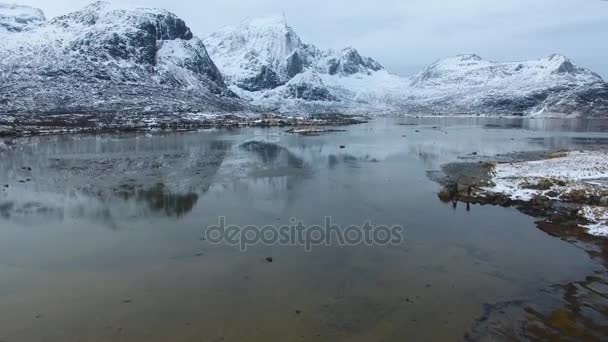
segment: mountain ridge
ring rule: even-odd
[[[446,114],[454,113],[508,115],[560,115],[599,116],[608,114],[608,87],[599,75],[576,65],[564,56],[556,54],[533,61],[511,62],[492,62],[474,54],[462,54],[438,60],[414,76],[407,78],[392,74],[372,58],[360,56],[355,48],[346,48],[340,51],[319,49],[315,45],[303,43],[297,34],[282,17],[275,16],[270,19],[248,19],[235,26],[229,26],[203,38],[211,56],[227,76],[228,86],[241,97],[260,107],[285,113],[302,112],[340,112],[358,114]],[[293,74],[286,72],[291,57],[288,53],[297,55],[302,62]],[[284,47],[286,42],[292,43],[287,51],[276,46]]]
[[[228,26],[201,39],[196,36],[182,19],[163,9],[125,8],[100,0],[80,10],[48,20],[40,10],[25,6],[0,4],[0,113],[22,114],[143,113],[150,114],[217,112],[269,112],[304,115],[318,113],[447,115],[456,113],[474,115],[574,116],[595,117],[608,115],[608,86],[599,75],[577,65],[565,56],[556,54],[536,60],[517,62],[493,62],[471,53],[439,59],[410,78],[394,75],[373,59],[362,55],[353,47],[324,50],[302,41],[283,16],[245,19],[235,26]]]
[[[203,38],[210,54],[223,72],[229,84],[248,91],[270,90],[286,84],[292,78],[308,69],[321,73],[328,73],[334,75],[348,75],[360,72],[376,71],[382,69],[381,65],[369,57],[361,57],[357,50],[349,46],[339,51],[331,50],[322,50],[311,44],[305,44],[282,16],[275,15],[261,18],[247,18],[235,26],[227,26]]]

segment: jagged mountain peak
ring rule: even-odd
[[[45,22],[46,18],[42,10],[28,6],[14,4],[0,3],[0,32],[4,31],[11,32],[19,32],[29,28],[34,27]]]
[[[236,26],[227,26],[218,31],[204,38],[206,44],[211,54],[221,51],[226,53],[232,55],[234,59],[248,59],[252,67],[256,65],[260,68],[265,65],[276,70],[282,66],[287,58],[298,50],[302,49],[303,45],[300,38],[295,32],[287,23],[283,17],[277,15],[259,18],[248,18],[242,21]]]
[[[261,17],[248,17],[244,19],[240,22],[238,26],[243,27],[254,27],[260,29],[268,29],[283,30],[287,31],[289,30],[293,30],[289,25],[284,15],[274,14]]]
[[[134,7],[107,1],[97,1],[80,10],[53,19],[51,23],[57,26],[68,29],[71,28],[84,32],[85,30],[82,26],[95,27],[100,29],[98,33],[103,34],[103,26],[106,26],[106,31],[113,35],[119,31],[137,31],[142,30],[155,33],[157,40],[163,40],[182,39],[189,40],[194,36],[185,22],[174,14],[164,9]]]
[[[360,73],[368,73],[371,71],[378,71],[384,68],[381,65],[373,59],[369,57],[362,57],[354,47],[346,47],[340,51],[337,59],[332,57],[329,61],[329,74],[334,75],[334,74],[349,75]]]
[[[476,54],[458,54],[460,55],[451,56],[440,59],[431,64],[428,68],[432,68],[439,69],[437,68],[448,69],[459,69],[464,67],[477,68],[475,67],[485,66],[492,63],[492,62],[484,59]]]
[[[248,17],[242,20],[238,25],[232,26],[226,26],[204,38],[210,40],[216,37],[222,39],[229,37],[233,37],[243,39],[248,39],[250,44],[259,43],[272,43],[272,40],[292,42],[291,47],[297,47],[301,44],[301,40],[294,30],[287,22],[284,16],[280,15],[270,15],[262,17]]]
[[[461,54],[456,57],[460,58],[462,60],[475,60],[479,61],[484,59],[480,56],[476,54]]]
[[[284,16],[278,15],[273,15],[265,17],[244,19],[239,25],[226,27],[204,38],[205,43],[211,56],[225,76],[228,84],[247,91],[262,91],[276,88],[287,83],[296,76],[308,70],[313,70],[318,73],[332,75],[347,76],[359,73],[367,74],[381,70],[382,66],[371,58],[362,57],[357,50],[351,47],[336,51],[332,50],[324,51],[311,44],[304,44],[293,28],[288,23]]]
[[[540,59],[539,62],[542,66],[544,66],[554,74],[574,74],[572,75],[581,74],[585,74],[592,75],[598,79],[598,80],[602,80],[599,75],[588,70],[582,67],[577,66],[570,58],[561,54],[552,54],[547,57]]]

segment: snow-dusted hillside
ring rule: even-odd
[[[437,61],[410,80],[411,92],[416,98],[417,109],[446,113],[453,112],[499,114],[553,115],[596,116],[608,115],[608,87],[600,76],[586,69],[577,66],[568,58],[556,54],[539,60],[519,62],[492,62],[475,55],[461,55]]]
[[[267,18],[247,19],[235,27],[227,27],[209,36],[204,38],[205,44],[216,62],[224,74],[228,83],[248,91],[255,91],[273,89],[286,83],[297,75],[307,70],[311,70],[320,73],[342,76],[381,70],[382,66],[370,58],[361,57],[355,49],[347,48],[341,51],[321,51],[313,45],[304,44],[296,33],[287,23],[283,17],[276,16]]]
[[[41,10],[25,6],[13,4],[4,4],[0,3],[0,33],[7,32],[16,32],[21,31],[26,28],[31,27],[46,21],[44,14]]]
[[[107,2],[98,1],[79,11],[47,21],[39,11],[21,6],[16,10],[1,12],[20,15],[14,20],[25,24],[18,30],[10,30],[1,34],[0,45],[0,113],[67,113],[144,111],[149,112],[175,112],[233,110],[243,109],[243,104],[225,86],[222,75],[208,55],[202,41],[194,36],[183,20],[164,10],[156,9],[117,9]],[[40,13],[39,20],[22,21],[23,13]],[[12,7],[3,5],[4,9]]]
[[[371,76],[383,70],[382,66],[371,58],[363,57],[353,48],[348,47],[340,51],[321,50],[313,45],[304,44],[296,33],[287,23],[283,17],[276,16],[267,18],[249,19],[245,20],[235,27],[227,27],[203,39],[208,51],[224,75],[227,83],[234,92],[257,105],[286,112],[301,112],[324,111],[326,106],[334,107],[341,102],[340,89],[332,89],[333,80]]]
[[[393,75],[372,59],[363,57],[352,47],[339,51],[323,51],[312,45],[304,44],[282,16],[260,19],[248,19],[236,26],[225,28],[204,38],[209,53],[225,76],[230,89],[242,97],[257,105],[282,112],[325,112],[332,111],[371,114],[379,113],[524,115],[597,116],[608,115],[608,87],[598,75],[576,65],[565,57],[554,55],[537,61],[498,63],[485,60],[475,55],[462,55],[437,61],[419,74],[409,79]]]

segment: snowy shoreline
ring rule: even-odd
[[[39,115],[32,117],[25,115],[16,115],[0,114],[0,137],[14,138],[23,136],[86,133],[133,131],[144,131],[167,130],[178,131],[217,128],[252,127],[295,127],[338,126],[353,125],[367,122],[367,117],[336,114],[296,115],[290,116],[246,112],[232,114],[224,113],[187,113],[150,115],[133,113],[127,115],[115,114],[77,114]]]
[[[608,237],[608,151],[604,150],[594,151],[575,151],[553,154],[547,159],[496,164],[491,173],[491,185],[480,189],[483,191],[503,194],[515,201],[529,202],[540,196],[546,197],[551,200],[579,204],[579,216],[589,222],[583,225],[591,235]]]
[[[460,162],[443,165],[443,177],[436,179],[445,186],[437,195],[445,203],[459,201],[474,204],[513,207],[531,216],[543,218],[545,223],[568,230],[573,227],[578,227],[587,234],[597,237],[608,238],[608,150],[604,148],[592,148],[584,151],[561,151],[525,152],[502,156],[498,159],[479,158],[473,162]]]

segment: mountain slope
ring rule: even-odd
[[[236,26],[225,28],[203,39],[210,54],[224,74],[231,90],[258,106],[287,113],[328,112],[342,112],[362,114],[394,113],[437,114],[540,115],[608,116],[608,86],[598,75],[576,65],[565,57],[555,55],[535,61],[500,63],[485,60],[475,55],[461,55],[437,61],[417,75],[408,79],[391,74],[371,58],[362,57],[353,47],[339,51],[323,51],[312,45],[304,44],[295,32],[281,16],[259,19],[248,19]]]
[[[597,117],[608,115],[608,86],[598,75],[577,66],[565,57],[555,55],[535,61],[499,63],[485,60],[475,55],[462,55],[437,61],[417,75],[408,79],[391,74],[373,59],[360,55],[356,49],[324,50],[303,42],[282,17],[245,20],[235,27],[227,27],[201,40],[194,35],[183,20],[166,10],[117,8],[104,1],[98,1],[81,10],[47,21],[42,11],[25,6],[0,4],[0,115],[5,114],[2,124],[11,123],[7,115],[35,116],[41,114],[109,114],[127,117],[135,113],[148,115],[152,118],[175,113],[210,112],[231,112],[255,109],[294,114],[326,113],[383,114],[433,114],[546,115]]]
[[[561,114],[579,116],[599,116],[608,114],[608,98],[605,91],[607,86],[600,76],[586,69],[577,66],[569,59],[560,55],[554,55],[534,61],[514,62],[494,62],[485,60],[476,55],[460,55],[435,62],[410,80],[411,94],[415,94],[419,110],[447,113],[452,112],[500,114],[549,115]]]
[[[152,112],[172,112],[238,110],[245,107],[226,87],[221,74],[207,53],[202,41],[194,36],[183,20],[164,10],[154,9],[116,9],[106,2],[100,1],[87,6],[82,10],[47,21],[40,20],[27,23],[18,30],[5,31],[0,40],[0,76],[2,81],[0,103],[0,112],[11,113],[50,113],[125,112],[141,111]],[[8,6],[4,5],[0,10],[6,17],[15,11],[5,11]],[[20,12],[39,13],[34,9],[21,8]]]
[[[224,75],[227,82],[231,89],[241,96],[248,99],[276,97],[279,102],[284,99],[292,99],[305,101],[338,102],[338,98],[331,93],[322,80],[323,74],[335,77],[346,77],[354,75],[369,75],[384,68],[371,58],[363,57],[353,48],[346,48],[340,51],[327,50],[323,51],[312,45],[304,44],[295,32],[282,17],[275,17],[248,19],[233,27],[227,27],[204,38],[210,54]],[[262,99],[253,103],[268,106]],[[290,105],[287,101],[283,105]]]

